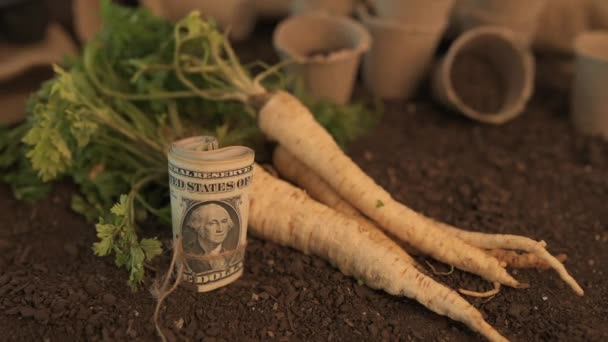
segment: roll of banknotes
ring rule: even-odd
[[[246,243],[249,202],[248,193],[252,178],[254,151],[244,146],[234,146],[218,149],[216,138],[200,136],[177,141],[172,144],[168,153],[173,235],[175,241],[181,241],[179,262],[184,262],[182,281],[195,287],[198,292],[207,292],[229,284],[241,276],[243,272],[243,262]]]

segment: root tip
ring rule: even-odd
[[[567,259],[568,258],[567,255],[562,253],[563,254],[559,254],[555,256],[556,259],[562,263],[564,263]]]

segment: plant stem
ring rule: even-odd
[[[84,64],[87,75],[95,86],[102,92],[107,95],[126,100],[138,101],[157,100],[183,98],[187,98],[196,96],[196,94],[190,91],[175,91],[169,92],[159,91],[148,94],[138,94],[115,91],[106,87],[103,83],[97,76],[94,70],[94,58],[97,47],[91,44],[84,50]]]

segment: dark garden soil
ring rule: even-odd
[[[456,94],[461,100],[465,104],[481,114],[493,114],[499,112],[504,105],[507,89],[502,76],[492,63],[486,57],[472,53],[466,53],[455,57],[453,64],[453,71],[451,75],[451,80]]]
[[[529,289],[504,288],[494,299],[469,299],[500,332],[514,341],[608,341],[608,143],[577,135],[568,123],[568,94],[549,89],[539,90],[524,115],[501,127],[483,126],[437,107],[427,98],[424,87],[418,99],[407,103],[386,103],[386,114],[379,126],[351,147],[349,153],[360,166],[402,202],[427,215],[461,227],[489,232],[522,234],[547,241],[550,252],[568,254],[567,267],[587,292],[579,298],[551,271],[511,270],[515,277],[532,285]],[[171,340],[238,341],[256,340],[415,341],[476,341],[482,339],[461,324],[431,312],[414,301],[371,290],[342,275],[323,260],[250,237],[244,276],[231,285],[208,294],[197,294],[180,287],[167,301],[161,319]],[[126,285],[127,273],[115,267],[111,258],[94,257],[90,247],[96,239],[93,226],[68,210],[73,186],[61,183],[47,200],[31,205],[14,200],[7,186],[0,186],[0,339],[5,341],[156,340],[151,319],[155,302],[146,288],[133,294]],[[456,271],[451,275],[434,277],[454,288],[489,289],[490,285],[471,275]],[[275,58],[268,44],[269,31],[265,28],[262,41],[243,45],[240,51],[266,60]],[[170,239],[170,227],[156,233],[163,238]],[[448,270],[447,266],[433,262],[435,267]],[[166,257],[160,265],[166,267]]]

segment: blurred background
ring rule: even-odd
[[[568,90],[573,79],[576,52],[574,43],[577,37],[588,31],[608,29],[608,0],[480,0],[398,1],[368,0],[365,4],[372,14],[383,20],[389,20],[406,25],[413,30],[435,24],[442,27],[438,43],[432,45],[432,49],[444,51],[464,32],[484,25],[501,26],[513,31],[521,45],[533,52],[536,59],[536,82],[543,82],[562,90]],[[52,76],[51,64],[61,62],[66,55],[78,53],[79,47],[97,32],[100,26],[99,0],[0,0],[0,120],[1,124],[11,124],[22,120],[27,96],[45,80]],[[191,10],[196,9],[213,18],[224,28],[230,28],[230,36],[236,42],[245,42],[263,26],[267,35],[282,20],[291,15],[320,10],[361,19],[357,7],[362,1],[344,0],[121,0],[116,2],[129,6],[145,6],[155,13],[173,20],[181,18]],[[411,94],[404,94],[403,99],[409,98]],[[438,7],[442,2],[447,4],[442,8]],[[400,8],[404,4],[411,7]]]

